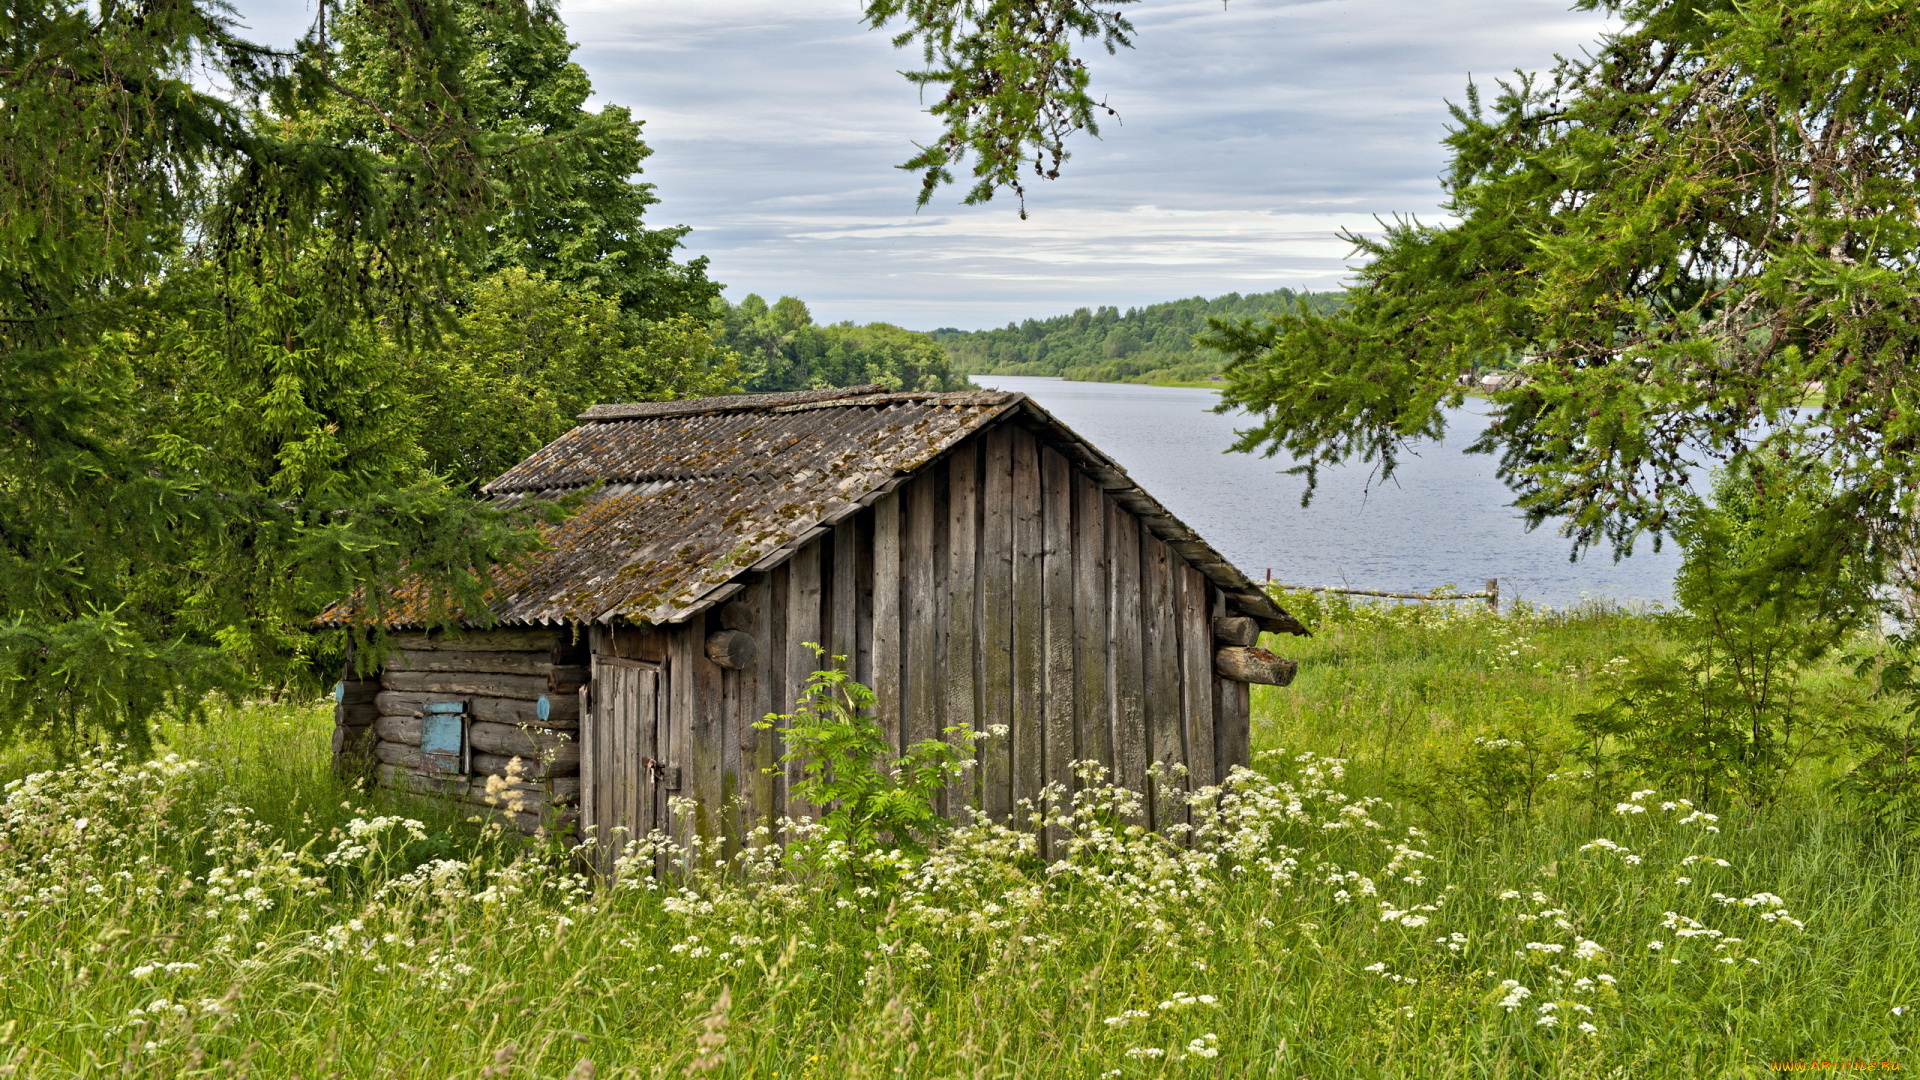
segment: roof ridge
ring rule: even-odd
[[[870,383],[856,386],[757,394],[748,394],[654,402],[600,404],[589,407],[576,418],[588,422],[605,422],[636,419],[672,418],[689,416],[763,410],[782,406],[885,393],[888,389],[884,384]]]

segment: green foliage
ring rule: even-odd
[[[687,316],[653,322],[631,345],[624,345],[623,312],[613,298],[553,282],[513,265],[480,281],[449,335],[422,356],[421,385],[414,392],[423,407],[420,440],[430,465],[458,483],[481,486],[575,425],[578,414],[592,404],[712,396],[735,392],[740,379],[738,357],[716,345],[706,321]]]
[[[1876,698],[1887,707],[1884,715],[1859,718],[1846,729],[1846,741],[1857,760],[1835,783],[1836,791],[1858,817],[1876,833],[1910,846],[1920,839],[1920,678],[1916,678],[1916,658],[1920,645],[1909,634],[1889,638],[1882,649],[1864,650],[1856,659],[1856,673],[1862,680],[1873,679]]]
[[[756,294],[749,294],[737,305],[720,305],[721,342],[742,357],[746,389],[752,393],[881,383],[894,390],[959,390],[968,385],[964,377],[953,373],[946,353],[931,337],[884,323],[816,325],[803,301],[785,296],[771,306]]]
[[[919,41],[927,68],[906,74],[923,92],[932,87],[939,99],[927,110],[944,124],[941,137],[899,167],[923,173],[918,205],[924,206],[940,184],[954,182],[953,169],[972,154],[974,183],[964,200],[968,205],[988,201],[1001,189],[1010,189],[1020,201],[1020,217],[1025,218],[1023,173],[1029,166],[1035,176],[1053,180],[1069,155],[1064,140],[1077,130],[1098,136],[1096,112],[1116,113],[1089,95],[1090,76],[1084,61],[1072,54],[1075,39],[1095,39],[1110,54],[1131,44],[1132,25],[1118,12],[1127,0],[863,0],[863,19],[876,30],[898,21],[905,27],[891,39],[897,48]]]
[[[623,327],[607,350],[643,348],[654,324],[666,328],[639,381],[664,395],[709,378],[706,355],[671,318],[680,303],[701,311],[715,291],[697,266],[669,265],[678,232],[640,229],[638,213],[652,197],[627,177],[646,150],[623,112],[582,110],[587,91],[551,8],[485,0],[363,1],[333,8],[291,55],[273,55],[237,37],[221,6],[174,0],[132,7],[37,0],[0,9],[0,301],[9,313],[0,333],[0,513],[0,742],[28,735],[76,743],[99,734],[142,746],[156,711],[201,709],[208,694],[330,680],[340,649],[304,629],[324,603],[363,588],[373,618],[397,581],[418,575],[438,610],[481,610],[490,567],[525,555],[555,507],[488,508],[434,471],[457,466],[466,449],[436,443],[424,405],[458,374],[477,387],[526,380],[526,350],[436,347],[466,289],[492,265],[532,265],[618,304]],[[560,368],[591,366],[570,354]]]
[[[946,348],[956,371],[975,374],[1061,376],[1071,380],[1150,383],[1207,383],[1222,370],[1221,354],[1196,344],[1193,336],[1207,329],[1209,318],[1245,318],[1274,312],[1299,304],[1326,312],[1340,303],[1340,294],[1312,294],[1283,289],[1261,294],[1230,294],[1210,300],[1198,297],[1130,309],[1104,307],[982,331],[935,330],[932,336]]]
[[[1760,801],[1772,798],[1801,758],[1832,750],[1832,740],[1864,707],[1863,697],[1849,682],[1836,685],[1812,678],[1814,667],[1861,623],[1844,615],[1866,607],[1866,598],[1848,595],[1858,584],[1821,576],[1779,577],[1776,545],[1793,542],[1820,492],[1788,472],[1748,464],[1722,473],[1712,503],[1689,497],[1674,528],[1685,552],[1674,590],[1682,609],[1667,618],[1675,648],[1641,651],[1619,675],[1619,696],[1581,721],[1591,735],[1605,735],[1621,742],[1634,769],[1664,785],[1677,784],[1704,805],[1729,797]]]
[[[807,847],[806,861],[824,861],[856,886],[886,884],[901,869],[900,856],[917,859],[952,826],[934,807],[951,780],[969,772],[974,736],[965,725],[946,729],[944,739],[926,739],[898,753],[874,714],[874,692],[847,675],[844,657],[835,657],[833,668],[812,673],[792,714],[770,714],[755,727],[777,728],[787,746],[783,761],[801,765],[800,778],[791,782],[791,795],[824,810],[817,820],[818,830]],[[807,642],[823,660],[826,650]]]
[[[1500,469],[1532,524],[1564,518],[1577,548],[1608,541],[1617,551],[1671,528],[1692,464],[1743,456],[1787,460],[1833,484],[1804,522],[1804,540],[1775,548],[1801,572],[1843,577],[1864,556],[1888,556],[1883,541],[1913,514],[1920,412],[1913,405],[1920,194],[1908,149],[1920,131],[1920,86],[1911,75],[1920,35],[1912,5],[1891,0],[1842,5],[1809,0],[1709,4],[1591,1],[1625,22],[1585,56],[1564,60],[1547,76],[1504,82],[1490,107],[1471,88],[1448,136],[1447,225],[1397,221],[1380,239],[1350,237],[1367,260],[1342,310],[1222,324],[1208,340],[1231,357],[1224,405],[1257,415],[1238,448],[1288,452],[1312,481],[1320,466],[1352,459],[1376,461],[1387,476],[1411,441],[1440,437],[1445,406],[1458,404],[1477,369],[1517,367],[1523,377],[1499,393],[1480,448],[1502,454]]]

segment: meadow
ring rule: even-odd
[[[1911,860],[1853,824],[1827,787],[1838,761],[1812,760],[1768,803],[1695,806],[1669,790],[1604,791],[1578,764],[1572,718],[1592,705],[1634,650],[1661,642],[1658,616],[1602,607],[1489,616],[1475,605],[1372,608],[1297,600],[1316,636],[1271,644],[1302,662],[1295,686],[1255,693],[1255,769],[1195,799],[1193,835],[1177,844],[1123,825],[1130,796],[1094,782],[1048,815],[1071,849],[1050,865],[1036,857],[1031,830],[968,823],[924,857],[814,846],[804,872],[762,850],[735,865],[600,886],[577,875],[562,843],[526,843],[434,805],[361,789],[332,775],[321,704],[254,704],[193,727],[168,727],[151,762],[103,756],[58,767],[31,746],[8,754],[0,819],[0,1074],[12,1076],[507,1077],[1522,1077],[1758,1077],[1778,1062],[1873,1062],[1912,1068],[1920,978],[1920,901]],[[701,865],[700,857],[638,845],[630,857]]]

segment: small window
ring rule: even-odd
[[[466,706],[464,702],[429,702],[424,706],[421,733],[421,752],[425,771],[463,775],[469,772],[470,756],[466,730]]]

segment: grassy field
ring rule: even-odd
[[[101,761],[15,780],[47,763],[14,751],[0,831],[0,1068],[15,1076],[586,1077],[1707,1077],[1760,1076],[1776,1061],[1881,1061],[1912,1067],[1920,977],[1920,896],[1911,866],[1848,827],[1812,774],[1767,808],[1692,808],[1657,790],[1597,802],[1576,764],[1555,756],[1616,658],[1661,636],[1657,619],[1602,608],[1562,614],[1326,608],[1302,601],[1316,637],[1275,645],[1303,662],[1294,687],[1256,693],[1256,770],[1198,808],[1193,843],[1173,846],[1113,824],[1113,792],[1093,788],[1062,813],[1077,850],[1050,866],[1035,858],[1026,832],[967,827],[894,886],[871,890],[841,875],[799,880],[769,864],[598,891],[569,872],[563,851],[522,845],[463,821],[340,785],[326,767],[326,711],[316,706],[256,706],[200,728],[167,732],[165,759],[145,765]]]

